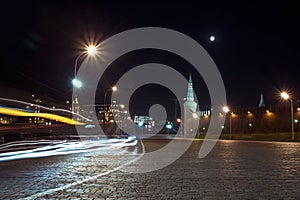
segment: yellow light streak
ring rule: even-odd
[[[56,114],[46,113],[41,113],[25,112],[20,110],[16,110],[8,108],[0,108],[0,113],[2,114],[14,116],[31,117],[39,117],[47,119],[54,120],[71,125],[83,125],[86,123],[79,122],[67,117],[61,116]]]

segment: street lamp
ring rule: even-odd
[[[291,138],[293,142],[294,140],[295,135],[294,132],[294,120],[293,105],[293,100],[292,100],[287,92],[283,91],[282,93],[281,91],[281,97],[285,100],[289,100],[291,105],[291,124],[292,138]]]
[[[230,113],[229,120],[229,139],[231,139],[232,129],[232,125],[231,127],[232,121],[232,114],[234,113]],[[229,107],[228,106],[224,106],[222,109],[226,114],[230,111]]]
[[[112,91],[113,92],[117,90],[117,88],[118,87],[114,86],[110,88],[109,88],[105,91],[104,100],[104,106],[106,103],[106,99],[107,93],[108,91]]]
[[[225,106],[221,109],[226,113],[228,113],[230,110],[228,106]]]
[[[82,87],[82,82],[78,79],[77,78],[77,64],[80,57],[87,54],[88,56],[92,56],[96,54],[97,52],[97,47],[93,45],[91,45],[87,47],[86,51],[84,51],[80,54],[77,57],[75,61],[74,70],[74,80],[73,78],[72,83],[74,87],[74,98],[72,100],[72,112],[78,114],[79,112],[78,101],[76,89],[77,91],[77,89]],[[76,104],[76,108],[75,106]]]
[[[86,54],[89,56],[92,56],[96,54],[97,52],[97,47],[93,45],[91,45],[87,47],[86,51],[84,51],[80,54],[77,57],[75,61],[74,70],[74,79],[72,81],[73,85],[78,88],[80,88],[82,85],[81,81],[77,79],[76,75],[77,73],[77,64],[80,57]]]
[[[110,88],[109,88],[105,91],[104,98],[104,104],[103,102],[104,106],[104,114],[103,129],[105,134],[105,130],[106,126],[105,128],[106,124],[106,111],[107,113],[106,106],[106,99],[107,93],[108,91],[112,91],[113,92],[117,90],[117,88],[118,87],[114,86]]]
[[[75,88],[81,88],[82,86],[82,82],[78,79],[76,78],[75,77],[72,81],[73,86],[75,86]]]
[[[93,45],[91,45],[87,47],[87,51],[88,55],[95,55],[97,52],[97,47]]]

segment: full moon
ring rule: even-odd
[[[210,36],[210,41],[214,42],[213,41],[215,40],[215,36]]]

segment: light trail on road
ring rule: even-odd
[[[128,165],[129,165],[137,161],[141,158],[142,158],[146,151],[143,143],[141,140],[142,152],[138,154],[135,154],[138,156],[133,159],[129,160],[123,164],[117,167],[115,167],[112,169],[99,174],[85,178],[86,179],[76,181],[72,183],[67,184],[60,187],[55,188],[40,192],[30,196],[29,196],[23,199],[26,200],[30,200],[45,196],[55,192],[64,190],[76,185],[93,180],[95,180],[101,177],[109,174],[116,171],[120,170]],[[137,140],[134,136],[135,140],[135,145],[137,144]],[[113,140],[115,140],[114,138]],[[124,146],[124,143],[123,144]]]
[[[5,150],[9,152],[0,153],[0,161],[7,161],[20,159],[37,158],[52,156],[65,155],[77,153],[84,153],[93,152],[99,154],[118,154],[122,153],[121,148],[133,146],[137,145],[137,140],[135,136],[131,136],[126,139],[106,139],[91,141],[54,141],[51,143],[44,141],[31,141],[30,143],[27,141],[23,141],[16,143],[10,144],[0,145],[0,151]],[[21,150],[16,150],[16,146],[20,148],[20,146],[24,146],[25,149]],[[45,145],[41,147],[33,148],[34,145]],[[13,151],[8,151],[11,149]]]

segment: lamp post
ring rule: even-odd
[[[282,93],[281,91],[281,97],[285,100],[289,100],[290,102],[291,108],[290,106],[291,118],[291,129],[292,135],[291,139],[293,142],[295,137],[294,128],[294,119],[293,106],[293,102],[292,97],[291,99],[288,93],[283,91]]]
[[[80,54],[78,55],[75,61],[74,70],[75,77],[76,79],[77,68],[77,64],[79,59],[82,55],[87,54],[91,56],[95,55],[97,52],[97,47],[93,45],[91,45],[87,47],[86,51],[84,51]]]
[[[72,100],[72,112],[78,114],[79,112],[78,102],[77,93],[77,89],[81,88],[82,86],[82,82],[78,79],[77,78],[77,65],[79,58],[86,54],[89,56],[92,56],[96,54],[97,52],[97,47],[93,45],[91,45],[87,47],[86,51],[84,51],[80,54],[77,57],[75,61],[74,68],[74,80],[73,78],[72,83],[74,87],[73,93],[74,91],[74,98]]]
[[[232,112],[231,111],[229,118],[230,128],[230,132],[229,139],[233,138],[232,137],[232,118],[236,117],[237,115]]]
[[[118,87],[114,86],[110,88],[109,88],[105,91],[104,100],[104,105],[106,105],[106,100],[107,92],[109,91],[113,91],[113,92],[117,90],[117,88]]]
[[[231,139],[232,129],[232,125],[231,127],[232,121],[232,114],[234,113],[230,113],[229,120],[229,139]],[[225,113],[227,114],[230,110],[228,106],[225,106],[222,108]]]
[[[104,114],[103,129],[103,130],[105,134],[106,122],[106,112],[107,114],[106,105],[106,99],[107,93],[108,91],[112,91],[113,92],[117,90],[117,88],[118,87],[114,86],[110,88],[109,88],[105,91],[104,98],[104,104],[103,102],[104,106]]]

